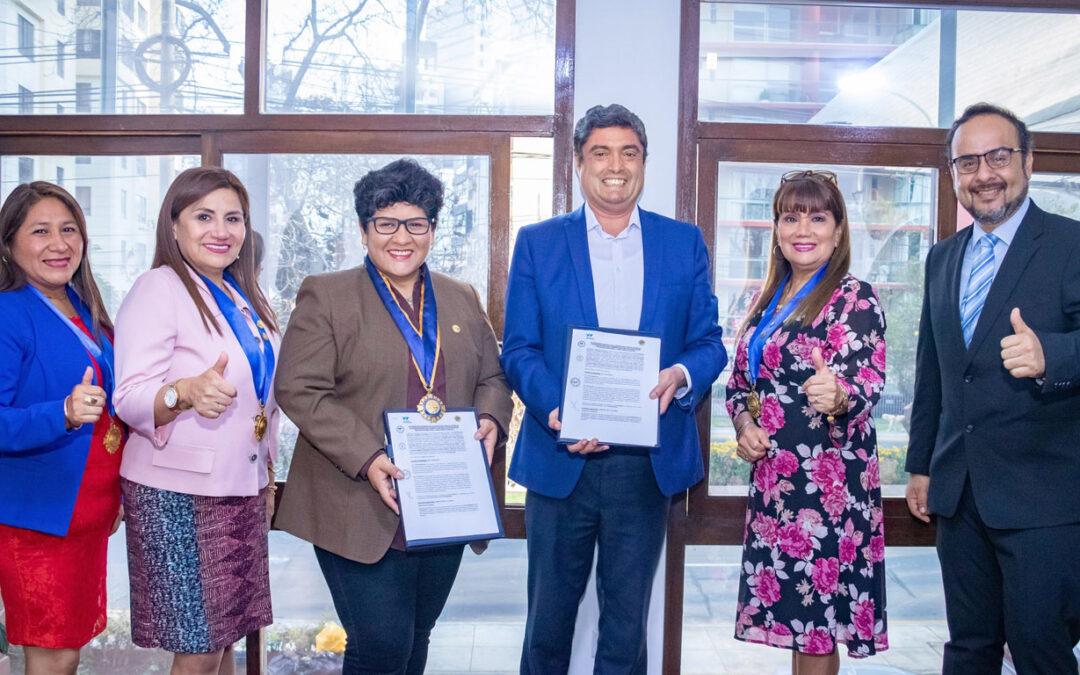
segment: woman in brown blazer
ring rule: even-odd
[[[411,160],[398,160],[363,177],[354,187],[355,204],[368,254],[363,267],[306,278],[301,287],[282,345],[276,379],[276,397],[282,409],[300,430],[276,526],[312,543],[348,638],[343,673],[423,673],[430,633],[448,597],[461,560],[463,544],[406,552],[391,479],[404,477],[386,455],[383,412],[388,409],[455,407],[475,407],[481,419],[476,437],[484,442],[490,464],[496,443],[508,425],[513,403],[499,364],[497,342],[475,289],[466,284],[430,271],[424,263],[434,239],[443,190],[437,178]],[[434,333],[440,348],[429,355],[417,328]]]

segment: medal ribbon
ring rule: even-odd
[[[229,272],[224,272],[224,280],[230,284],[247,306],[262,338],[261,346],[249,326],[239,306],[219,287],[204,276],[200,275],[216,301],[226,320],[236,337],[246,356],[250,366],[256,394],[261,405],[265,406],[270,389],[270,384],[275,366],[274,352],[264,325],[253,307]]]
[[[26,285],[45,306],[49,308],[79,340],[88,352],[92,355],[99,365],[104,382],[100,384],[107,394],[108,407],[110,414],[115,414],[112,402],[112,394],[114,386],[114,354],[112,344],[106,336],[102,335],[100,344],[89,336],[75,324],[39,290],[31,284]],[[83,311],[84,306],[77,294],[69,293],[69,297],[86,326],[92,327],[92,320],[88,313]]]
[[[376,267],[369,257],[365,257],[365,268],[381,300],[406,342],[409,348],[413,364],[426,391],[430,393],[434,386],[434,375],[441,346],[441,334],[437,320],[437,307],[429,270],[425,262],[420,269],[424,282],[421,289],[420,308],[420,326],[416,326],[401,306],[391,288],[389,282]]]
[[[748,343],[748,377],[752,389],[758,377],[764,348],[769,338],[793,312],[801,300],[809,294],[823,278],[828,266],[827,262],[815,274],[778,312],[777,306],[791,275],[789,271],[775,293]]]

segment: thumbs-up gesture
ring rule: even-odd
[[[200,375],[194,378],[187,378],[177,384],[182,399],[193,407],[199,415],[211,419],[216,419],[232,404],[238,392],[234,386],[224,379],[224,372],[228,362],[228,355],[223,351],[215,363]]]
[[[1002,339],[1000,343],[1002,363],[1014,378],[1038,378],[1043,376],[1045,372],[1045,360],[1041,343],[1036,334],[1023,320],[1019,308],[1013,308],[1009,318],[1015,333]]]
[[[846,391],[840,385],[836,377],[826,364],[820,349],[815,347],[812,352],[812,362],[816,372],[803,383],[802,388],[812,408],[816,411],[823,414],[835,414],[846,396]]]
[[[66,425],[70,429],[76,429],[85,423],[94,423],[100,418],[106,403],[106,392],[100,387],[93,384],[94,370],[92,366],[87,366],[81,382],[74,386],[64,405]]]

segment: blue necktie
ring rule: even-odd
[[[965,343],[969,346],[986,298],[994,277],[994,248],[999,238],[989,233],[983,236],[976,244],[966,292],[961,307],[962,327]]]

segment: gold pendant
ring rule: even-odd
[[[754,420],[760,418],[762,410],[762,404],[756,390],[751,390],[747,402],[748,410]]]
[[[123,438],[123,434],[120,428],[116,423],[115,419],[110,418],[109,426],[103,440],[106,451],[110,454],[115,454],[119,449]]]
[[[442,418],[445,412],[445,407],[442,401],[429,391],[419,401],[417,405],[417,409],[424,418],[431,422],[436,422]]]
[[[263,408],[260,406],[260,411],[254,418],[254,435],[257,442],[261,442],[263,439],[266,433],[268,425],[268,421]]]

